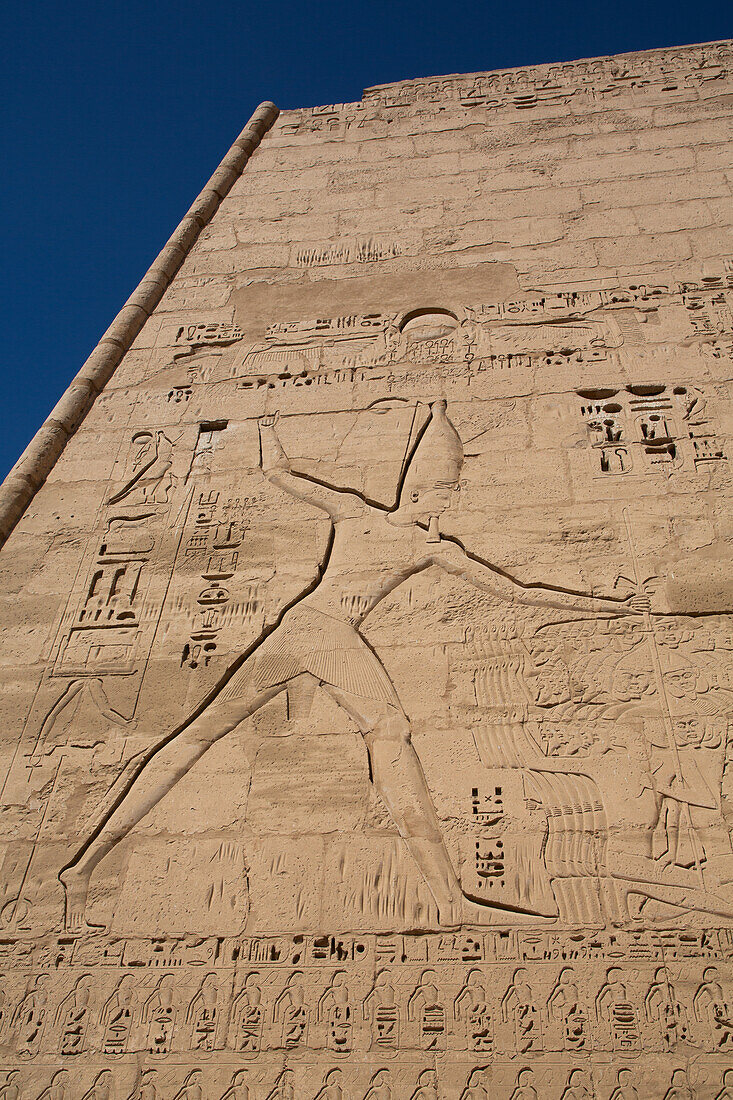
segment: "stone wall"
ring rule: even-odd
[[[388,1100],[619,1100],[733,1096],[733,783],[730,489],[733,266],[730,121],[731,44],[720,43],[553,66],[413,81],[366,90],[360,103],[258,114],[178,235],[166,266],[143,282],[133,328],[124,318],[104,354],[109,381],[70,392],[64,432],[39,437],[8,481],[19,520],[2,550],[0,941],[0,1100]]]

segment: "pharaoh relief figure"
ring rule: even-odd
[[[293,470],[275,431],[277,414],[260,418],[261,470],[270,483],[330,516],[333,531],[318,583],[289,605],[252,651],[235,663],[204,710],[159,740],[156,746],[130,761],[110,791],[110,809],[59,875],[66,892],[66,928],[82,929],[90,877],[95,867],[175,785],[214,743],[291,685],[309,692],[320,686],[354,720],[364,739],[370,760],[370,776],[435,900],[442,926],[458,926],[464,919],[486,920],[489,913],[506,907],[495,901],[469,899],[463,892],[441,834],[438,817],[411,736],[410,722],[384,665],[360,633],[361,624],[381,600],[411,576],[434,565],[505,602],[590,613],[639,614],[649,610],[647,597],[601,598],[535,585],[525,586],[440,533],[439,519],[455,500],[464,457],[461,439],[447,415],[445,399],[432,403],[428,420],[404,466],[395,508],[369,503],[355,491],[330,486]],[[540,915],[527,908],[524,918],[534,920]]]

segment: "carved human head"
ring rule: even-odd
[[[400,511],[408,511],[416,518],[438,516],[450,506],[455,491],[459,486],[459,480],[463,462],[463,447],[458,433],[446,414],[446,400],[440,400],[431,404],[431,416],[409,464],[400,495]]]
[[[708,685],[706,681],[699,670],[676,654],[672,664],[664,673],[664,683],[666,691],[677,700],[694,698],[698,692],[706,690]]]
[[[74,990],[76,1002],[81,1006],[85,1006],[89,1001],[91,993],[90,981],[87,976],[83,976],[78,981]]]
[[[646,695],[654,692],[654,677],[651,669],[644,666],[639,666],[634,656],[633,663],[620,662],[615,669],[612,679],[612,690],[615,697],[621,701],[629,701],[641,698]]]
[[[242,991],[246,999],[251,1003],[258,1004],[261,999],[261,990],[259,984],[259,974],[256,970],[246,976],[243,984]]]
[[[528,668],[525,677],[538,705],[545,706],[570,699],[571,693],[571,677],[570,670],[566,663],[557,657],[552,662],[548,662],[536,668]]]

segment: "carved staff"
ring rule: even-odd
[[[667,695],[653,620],[650,608],[643,612],[643,631],[647,636],[661,714],[665,729],[668,744],[673,754],[677,777],[682,789],[686,786]],[[623,508],[623,514],[633,569],[633,582],[639,595],[644,592],[644,584],[641,580],[641,575],[628,508]],[[703,873],[689,802],[683,801],[689,838],[698,875],[700,879],[701,887],[705,888]]]

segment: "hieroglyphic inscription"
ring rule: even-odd
[[[368,90],[361,102],[286,113],[205,229],[19,527],[20,579],[9,561],[2,690],[10,701],[0,755],[9,765],[0,796],[0,1100],[634,1100],[733,1099],[733,752],[729,543],[730,365],[733,361],[733,260],[707,256],[726,240],[723,94],[730,86],[730,43],[634,56],[409,82]]]
[[[143,638],[146,633],[149,647],[152,631],[145,629],[146,594],[150,583],[150,562],[163,534],[163,524],[168,513],[175,481],[172,471],[174,442],[162,431],[142,431],[132,436],[127,472],[130,477],[106,499],[100,535],[94,557],[82,582],[76,607],[71,610],[69,631],[61,643],[54,671],[56,675],[109,673],[118,674],[132,671],[136,661],[146,657]]]
[[[302,248],[296,252],[295,261],[298,266],[309,267],[316,267],[353,262],[363,264],[391,258],[400,255],[402,250],[398,242],[369,239],[352,242],[343,242],[336,245]]]
[[[525,117],[535,109],[565,111],[572,102],[575,110],[607,103],[618,105],[619,100],[663,102],[697,97],[699,89],[728,85],[730,80],[731,54],[729,43],[715,43],[690,52],[656,51],[654,55],[632,55],[455,77],[410,81],[367,89],[361,102],[329,105],[298,111],[282,124],[284,133],[322,132],[333,135],[368,126],[386,126],[391,119],[407,117],[436,108],[476,112],[505,112],[512,116]]]
[[[243,539],[246,531],[245,504],[239,497],[220,499],[221,493],[211,490],[199,493],[191,513],[189,530],[184,540],[183,551],[186,558],[201,564],[201,587],[197,594],[194,627],[182,650],[181,665],[193,670],[208,666],[217,647],[217,638],[223,626],[240,616],[255,617],[258,611],[257,587],[252,585],[243,604],[232,603],[232,596],[227,584],[237,572]]]
[[[539,1053],[552,1059],[555,1075],[579,1089],[583,1074],[597,1075],[608,1057],[622,1057],[641,1088],[645,1079],[640,1050],[663,1057],[669,1083],[687,1049],[717,1055],[717,1082],[722,1082],[733,1037],[730,933],[711,930],[694,937],[681,932],[635,933],[625,945],[621,935],[577,931],[556,957],[548,933],[538,957],[537,934],[515,932],[508,946],[503,933],[487,931],[457,951],[472,962],[446,961],[447,936],[429,935],[423,945],[429,968],[409,959],[416,947],[408,937],[396,937],[397,960],[381,971],[360,1005],[350,990],[363,987],[383,951],[378,937],[341,937],[338,970],[323,952],[316,936],[191,943],[177,966],[169,956],[160,973],[154,942],[133,945],[104,939],[77,944],[71,958],[56,968],[53,941],[5,943],[2,954],[25,959],[6,988],[11,1011],[3,1037],[9,1063],[23,1073],[28,1054],[53,1056],[71,1065],[96,1052],[109,1058],[108,1087],[118,1089],[127,1080],[135,1053],[152,1059],[144,1075],[163,1075],[173,1055],[180,1081],[220,1082],[220,1092],[269,1080],[272,1089],[282,1080],[277,1058],[297,1052],[308,1038],[312,1055],[300,1083],[316,1094],[326,1086],[368,1090],[383,1080],[385,1055],[399,1083],[406,1068],[411,1089],[444,1089],[436,1095],[478,1095],[489,1066],[510,1097],[518,1076],[530,1072],[511,1064]],[[247,1060],[233,1083],[196,1057],[217,1052],[237,1052]],[[415,1071],[420,1058],[438,1051],[454,1052],[450,1061]],[[117,960],[102,967],[103,982],[91,984],[88,969],[92,956]],[[636,944],[632,964],[598,966]],[[364,1077],[346,1056],[357,1053],[364,1062]],[[56,973],[54,992],[44,992],[50,970]],[[253,971],[249,958],[272,958]],[[540,957],[530,979],[525,963]],[[532,1061],[534,1075],[543,1072],[543,1062]],[[41,957],[46,969],[33,975]],[[210,968],[202,977],[198,961]],[[659,962],[669,950],[673,961]]]
[[[709,403],[700,389],[683,385],[671,387],[649,384],[628,385],[624,390],[606,389],[577,391],[581,401],[580,410],[594,454],[593,467],[599,474],[625,474],[657,468],[668,474],[684,466],[691,466],[696,470],[727,459],[710,414]]]

